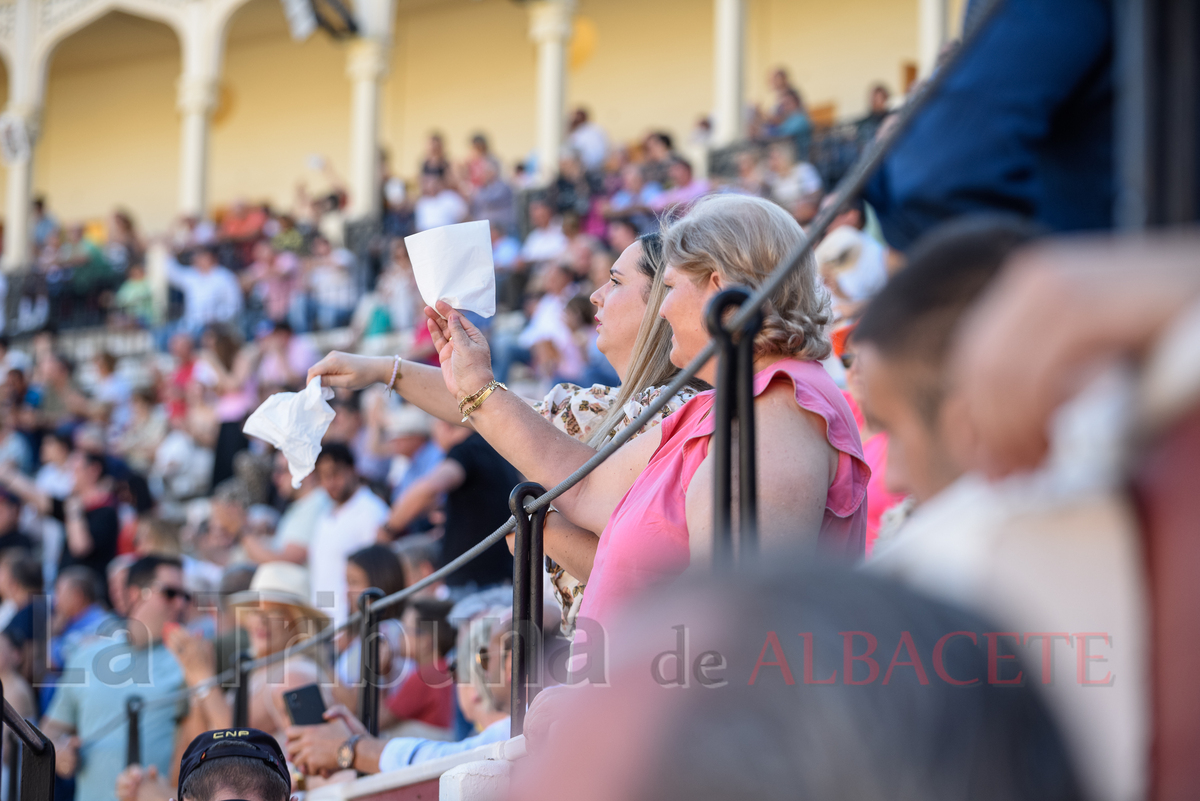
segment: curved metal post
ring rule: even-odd
[[[236,658],[237,683],[235,693],[233,724],[235,728],[248,728],[249,701],[248,696],[248,680],[249,672],[246,668],[252,658],[248,652],[241,651]]]
[[[143,707],[143,699],[139,696],[135,695],[129,697],[126,702],[126,710],[128,721],[127,750],[126,765],[141,765],[140,730],[140,718]]]
[[[372,613],[370,606],[386,594],[378,588],[368,588],[358,599],[359,609],[362,614],[360,625],[360,678],[359,717],[371,736],[377,736],[379,729],[379,694],[380,670],[378,625],[379,621],[378,613]]]
[[[744,287],[731,287],[717,294],[710,302],[705,315],[706,325],[718,346],[718,360],[714,409],[714,432],[710,448],[713,455],[714,507],[713,527],[714,531],[714,565],[731,565],[733,553],[732,499],[732,429],[734,417],[739,411],[737,386],[741,372],[738,367],[739,349],[732,333],[724,325],[724,318],[730,310],[740,307],[751,295]],[[753,371],[751,359],[750,374],[752,379]]]
[[[22,801],[53,801],[55,778],[55,749],[52,741],[34,726],[19,716],[7,702],[0,702],[4,724],[16,735],[20,744],[20,753],[19,777],[9,786],[18,788],[17,797]]]
[[[512,675],[510,693],[511,737],[523,733],[523,722],[530,695],[528,681],[531,668],[537,669],[540,661],[541,641],[542,569],[543,549],[542,534],[546,510],[541,510],[531,517],[524,511],[524,503],[528,498],[541,496],[545,491],[539,484],[528,482],[517,485],[510,495],[510,509],[516,520],[514,548]]]
[[[737,345],[737,367],[736,386],[739,456],[739,488],[738,501],[739,507],[738,548],[739,556],[748,556],[758,549],[758,539],[756,437],[754,377],[755,373],[754,356],[754,341],[764,321],[760,310],[746,324],[740,333]]]

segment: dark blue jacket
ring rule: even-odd
[[[1007,211],[1031,218],[1056,231],[1108,228],[1112,223],[1115,195],[1114,164],[1113,9],[1109,0],[1005,0],[935,97],[931,98],[869,184],[865,197],[876,209],[889,244],[902,250],[935,224],[959,214],[982,211]]]

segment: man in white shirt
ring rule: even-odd
[[[840,319],[854,316],[887,282],[886,254],[882,246],[866,233],[851,225],[843,225],[833,229],[815,249],[815,256],[821,276],[833,295],[833,305],[836,317]]]
[[[216,253],[211,247],[203,246],[194,250],[192,267],[183,267],[173,258],[167,259],[167,274],[169,282],[179,288],[184,294],[184,306],[183,325],[191,334],[196,334],[208,324],[233,320],[241,312],[243,301],[242,292],[235,276],[227,269],[218,263]]]
[[[330,613],[335,624],[344,621],[349,615],[345,574],[348,555],[376,542],[377,531],[388,520],[389,506],[361,483],[355,469],[355,459],[349,448],[342,442],[324,444],[316,465],[316,473],[321,486],[329,496],[332,504],[318,517],[308,552],[308,562],[314,606]]]
[[[422,231],[462,222],[467,219],[469,209],[465,200],[456,192],[448,188],[439,174],[423,174],[421,178],[422,193],[416,202],[414,210],[416,229]]]
[[[786,208],[792,209],[798,201],[815,197],[823,190],[823,183],[818,172],[811,163],[796,161],[794,145],[789,141],[772,143],[768,155],[768,172],[766,178],[772,199]]]
[[[328,495],[321,486],[315,472],[304,478],[299,489],[293,488],[285,456],[277,454],[274,466],[272,479],[278,495],[290,501],[276,527],[273,536],[243,536],[241,543],[247,557],[257,564],[274,561],[285,561],[308,566],[310,548],[318,521],[331,509],[332,503]]]
[[[608,153],[609,145],[608,138],[604,130],[594,122],[590,121],[588,111],[581,107],[575,111],[571,121],[568,139],[571,148],[579,153],[581,162],[589,172],[595,172],[602,169]]]
[[[540,342],[550,341],[560,350],[573,344],[571,332],[566,323],[564,314],[567,304],[575,294],[573,275],[568,267],[562,264],[552,264],[545,267],[540,282],[544,293],[538,301],[528,323],[519,336],[518,343],[522,348],[530,349]]]
[[[568,241],[559,224],[555,224],[552,208],[544,198],[537,198],[530,201],[529,214],[531,229],[521,249],[519,264],[521,266],[553,260],[564,254],[568,246]]]

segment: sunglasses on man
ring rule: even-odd
[[[159,586],[144,588],[142,592],[143,597],[147,597],[151,591],[157,591],[169,602],[173,602],[177,599],[181,598],[186,602],[190,603],[192,599],[191,593],[182,588],[171,586],[163,586]]]

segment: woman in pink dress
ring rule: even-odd
[[[759,539],[763,550],[808,550],[853,559],[863,555],[866,519],[866,488],[869,477],[853,415],[837,387],[818,362],[831,353],[827,332],[830,299],[818,283],[812,257],[797,268],[764,308],[765,325],[756,340],[755,408],[758,426]],[[671,579],[693,564],[707,563],[712,552],[713,466],[709,453],[714,395],[702,392],[658,427],[624,446],[557,502],[547,522],[546,551],[588,544],[592,556],[580,618],[608,624],[623,603],[644,588]],[[665,283],[671,287],[660,312],[673,329],[671,360],[677,367],[687,365],[709,342],[703,320],[706,306],[715,294],[734,283],[756,287],[805,237],[799,225],[780,207],[759,198],[727,195],[701,199],[688,215],[664,230]],[[566,477],[590,454],[563,438],[537,438],[519,399],[497,390],[470,417],[472,425],[502,452],[536,446],[541,459],[525,474],[549,487]],[[440,351],[447,387],[461,399],[491,382],[485,339],[459,315],[445,307],[446,321],[430,310],[433,338]],[[714,358],[697,375],[712,384],[717,368]],[[597,542],[588,532],[602,532]]]
[[[764,308],[764,326],[755,340],[755,410],[758,432],[759,538],[763,550],[810,550],[852,560],[863,555],[866,521],[866,487],[871,473],[863,458],[856,422],[839,389],[818,362],[832,350],[826,331],[829,315],[829,296],[819,287],[812,258],[796,268]],[[599,542],[580,616],[607,625],[621,605],[640,590],[711,559],[713,540],[713,463],[710,457],[714,396],[711,391],[699,395],[661,425],[659,440],[640,472],[612,508]],[[778,206],[762,199],[729,195],[703,199],[688,215],[664,231],[665,283],[671,288],[660,312],[673,328],[671,360],[678,366],[688,364],[709,342],[703,314],[713,296],[733,283],[758,287],[774,267],[804,239],[798,224]],[[631,447],[618,453],[579,488],[578,495],[590,493],[612,474],[620,474],[637,455]],[[558,507],[575,522],[585,525],[600,504],[579,499]],[[717,366],[713,359],[697,375],[714,383]]]
[[[764,308],[765,324],[756,341],[755,407],[758,423],[759,538],[763,550],[819,549],[850,559],[862,557],[865,532],[867,469],[854,419],[842,395],[817,361],[828,356],[829,297],[817,281],[811,256],[794,272]],[[546,524],[545,551],[589,585],[580,610],[580,627],[587,631],[586,618],[606,625],[624,601],[648,586],[672,579],[692,564],[705,564],[711,555],[713,474],[708,444],[712,433],[712,393],[701,393],[662,423],[621,448],[571,490],[558,498]],[[659,313],[672,326],[671,362],[684,367],[710,339],[702,321],[707,303],[717,292],[736,283],[756,287],[785,256],[805,240],[801,228],[784,210],[767,200],[725,194],[700,200],[688,215],[664,231],[665,282],[671,287]],[[566,478],[595,453],[587,446],[548,426],[527,403],[494,384],[486,338],[457,312],[443,303],[426,311],[446,386],[456,399],[484,398],[467,406],[470,424],[530,479],[550,487]],[[330,383],[361,383],[362,378],[351,364],[313,368]],[[716,361],[712,359],[697,376],[710,383],[715,379]]]

